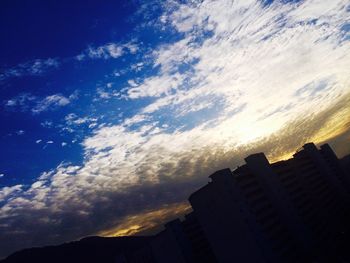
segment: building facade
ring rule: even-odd
[[[264,153],[256,153],[245,158],[245,164],[232,171],[228,169],[220,170],[209,176],[211,181],[190,196],[189,201],[194,210],[182,220],[177,219],[165,224],[165,229],[153,237],[146,246],[133,253],[127,262],[138,263],[159,262],[200,263],[229,263],[234,262],[247,263],[316,262],[322,263],[335,262],[350,262],[349,248],[346,241],[350,239],[350,208],[349,204],[350,180],[329,145],[322,145],[319,150],[313,143],[308,143],[296,152],[291,159],[270,164]]]
[[[341,235],[348,231],[349,223],[349,191],[348,184],[349,178],[341,168],[337,158],[329,146],[324,144],[319,150],[314,144],[310,143],[305,145],[288,160],[270,164],[263,153],[253,154],[244,159],[246,163],[232,172],[228,169],[218,171],[210,176],[211,182],[191,195],[189,200],[218,261],[225,262],[341,262],[340,247]]]

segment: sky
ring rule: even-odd
[[[256,0],[220,0],[86,1],[2,0],[0,6],[0,181],[0,258],[21,248],[61,243],[90,235],[114,236],[152,233],[157,226],[190,210],[186,197],[208,181],[208,176],[216,170],[242,164],[244,156],[264,151],[271,162],[288,158],[306,142],[329,143],[340,158],[350,152],[350,3],[345,0],[264,1]]]

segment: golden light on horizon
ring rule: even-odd
[[[160,228],[163,226],[161,224],[181,216],[191,211],[190,204],[186,202],[182,202],[164,206],[159,209],[148,210],[144,211],[139,214],[130,215],[126,217],[114,227],[111,227],[110,229],[99,232],[98,235],[107,237],[126,236],[136,235],[142,232],[146,232],[155,228]]]

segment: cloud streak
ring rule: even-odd
[[[48,58],[46,59],[37,59],[23,63],[20,64],[14,67],[7,69],[2,72],[0,72],[0,81],[3,81],[7,79],[15,77],[32,76],[40,76],[50,70],[55,69],[59,67],[60,63],[57,58]]]
[[[266,152],[271,161],[290,154],[304,143],[308,141],[323,142],[323,133],[328,131],[328,127],[319,129],[323,124],[333,125],[339,115],[347,117],[341,125],[338,123],[338,133],[349,130],[350,116],[347,106],[350,101],[349,97],[345,100],[338,101],[337,105],[317,115],[312,115],[293,121],[274,134],[248,145],[232,145],[226,149],[216,141],[208,141],[208,137],[202,135],[207,131],[202,130],[195,135],[191,132],[153,135],[146,136],[141,132],[131,132],[122,126],[103,128],[92,137],[84,141],[86,161],[81,167],[70,164],[63,164],[51,171],[42,174],[29,188],[19,185],[2,189],[1,195],[3,202],[0,211],[0,226],[5,225],[1,237],[5,239],[11,238],[11,242],[3,242],[11,248],[55,243],[97,233],[108,235],[135,234],[141,231],[145,233],[161,222],[186,211],[186,203],[182,203],[190,193],[207,181],[207,176],[216,170],[225,167],[233,168],[242,163],[243,158],[248,154],[260,151]],[[43,234],[48,238],[43,240]],[[21,242],[29,239],[28,243]]]
[[[56,108],[65,106],[69,104],[71,102],[69,98],[62,96],[64,95],[59,94],[55,94],[46,97],[37,103],[37,104],[32,110],[33,113],[38,113]]]
[[[142,108],[119,124],[98,128],[83,140],[84,161],[81,165],[63,164],[39,177],[29,186],[14,186],[1,189],[0,226],[1,240],[9,240],[3,250],[3,255],[14,248],[59,242],[101,232],[107,235],[132,234],[152,228],[161,220],[183,212],[187,211],[184,201],[191,192],[206,181],[206,176],[215,170],[240,164],[246,155],[259,151],[265,151],[271,160],[288,157],[296,149],[308,141],[323,142],[337,137],[348,132],[350,123],[349,96],[350,42],[344,38],[343,28],[347,21],[349,10],[347,2],[339,0],[328,3],[317,0],[285,4],[275,1],[269,5],[264,5],[259,1],[214,1],[206,0],[199,3],[178,3],[173,1],[165,2],[160,24],[182,36],[174,42],[163,44],[152,51],[153,67],[158,69],[155,74],[136,80],[130,80],[121,97],[130,101],[149,100]],[[71,115],[66,121],[74,125],[87,124],[90,120]],[[109,49],[105,45],[95,54],[102,59],[112,57]],[[45,105],[55,105],[61,103],[59,98],[40,101]]]
[[[115,59],[120,57],[127,53],[135,54],[138,50],[138,46],[135,44],[131,42],[123,44],[113,43],[108,43],[97,47],[89,46],[85,51],[75,57],[79,61],[81,61],[87,59],[111,59],[111,58]]]
[[[29,111],[34,114],[38,114],[42,112],[54,110],[58,109],[58,108],[66,106],[76,99],[77,99],[77,91],[67,97],[61,94],[57,93],[58,94],[49,95],[43,98],[38,97],[29,93],[23,93],[16,96],[4,102],[5,109],[12,111],[20,111],[24,112]]]
[[[87,59],[105,59],[105,60],[113,58],[114,59],[118,58],[126,54],[133,54],[137,53],[139,49],[138,45],[137,45],[133,41],[121,44],[117,43],[107,43],[98,47],[90,46],[85,50],[81,53],[73,57],[59,58],[33,59],[17,65],[13,67],[9,68],[0,69],[0,82],[13,78],[18,78],[28,76],[42,76],[48,72],[59,68],[63,64],[73,61],[71,60],[83,61]]]

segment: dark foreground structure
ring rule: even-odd
[[[210,176],[211,181],[188,198],[194,210],[182,220],[176,219],[166,224],[163,231],[152,237],[106,238],[91,238],[59,246],[24,250],[12,255],[2,262],[79,262],[158,263],[233,262],[254,263],[307,262],[350,262],[350,205],[350,177],[345,167],[340,165],[339,161],[329,145],[323,145],[319,150],[313,143],[307,143],[291,159],[270,164],[263,153],[253,154],[244,159],[246,163],[233,171],[226,169],[218,171]]]

